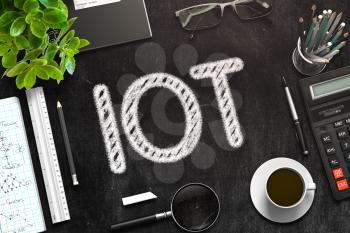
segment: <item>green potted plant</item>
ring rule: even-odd
[[[15,79],[17,88],[21,89],[23,88],[30,89],[35,85],[37,78],[45,80],[54,79],[59,83],[64,79],[64,75],[66,71],[70,74],[73,74],[76,64],[74,56],[78,53],[81,48],[90,44],[86,39],[81,39],[75,35],[75,31],[70,29],[76,18],[68,19],[68,8],[62,0],[0,0],[0,54],[2,66],[6,69],[3,75]],[[57,32],[56,36],[50,38],[51,32]]]

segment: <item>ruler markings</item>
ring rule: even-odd
[[[40,162],[43,174],[45,186],[49,204],[50,211],[53,224],[71,219],[70,216],[60,170],[54,141],[50,122],[46,102],[42,86],[27,91],[26,92],[28,104],[32,121]]]

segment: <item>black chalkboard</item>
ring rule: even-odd
[[[274,1],[274,11],[269,17],[254,21],[241,21],[227,9],[222,23],[216,28],[195,33],[193,37],[182,29],[174,14],[176,10],[195,4],[210,2],[194,0],[163,1],[147,0],[146,4],[153,33],[152,39],[81,53],[77,59],[77,70],[73,76],[66,76],[64,81],[58,86],[53,82],[39,82],[44,88],[71,215],[71,221],[52,225],[27,104],[24,92],[17,90],[13,81],[7,78],[0,80],[0,98],[19,96],[21,103],[47,226],[47,232],[108,232],[110,224],[129,219],[168,210],[171,197],[180,186],[190,182],[202,182],[212,187],[219,195],[222,205],[221,216],[211,232],[348,232],[348,214],[350,205],[348,201],[338,202],[333,200],[307,120],[297,86],[298,79],[303,78],[293,67],[291,57],[297,38],[297,20],[299,16],[310,16],[312,1],[292,0]],[[192,155],[174,164],[157,164],[144,159],[131,148],[123,133],[121,139],[126,156],[127,170],[122,175],[113,174],[109,168],[92,92],[94,85],[101,83],[109,87],[118,123],[120,123],[120,108],[123,94],[132,81],[145,74],[162,71],[179,77],[196,93],[203,116],[203,130],[199,145]],[[308,168],[317,185],[317,189],[313,205],[307,214],[295,223],[281,225],[265,220],[255,209],[250,201],[249,188],[251,178],[258,166],[267,160],[279,156],[291,157]],[[246,136],[245,144],[239,150],[231,150],[226,141],[211,82],[193,80],[186,72],[192,63],[200,63],[226,57],[239,57],[245,62],[244,69],[230,77],[229,83],[238,108],[238,115]],[[184,128],[184,115],[181,105],[171,92],[155,88],[142,98],[139,106],[141,126],[148,139],[160,147],[174,145],[181,139]],[[304,157],[299,151],[280,80],[280,75],[285,75],[289,81],[310,147],[310,156]],[[65,116],[80,183],[78,187],[72,186],[55,103],[59,99],[64,107]],[[159,196],[157,200],[136,206],[122,207],[121,198],[149,190]],[[181,232],[172,221],[164,221],[157,224],[133,229],[126,232]],[[347,18],[350,14],[349,1],[329,1],[319,0],[318,9],[332,9],[338,12],[342,10]],[[345,47],[341,53],[325,70],[330,70],[349,65],[349,47]],[[156,109],[165,103],[165,111],[154,115],[152,108]],[[155,118],[171,121],[171,126],[155,120]]]

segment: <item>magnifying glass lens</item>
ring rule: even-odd
[[[186,230],[195,232],[202,231],[210,227],[216,220],[218,216],[220,210],[220,206],[218,198],[214,191],[207,187],[203,185],[197,184],[192,184],[181,188],[174,197],[172,205],[172,212],[174,220],[182,227]]]

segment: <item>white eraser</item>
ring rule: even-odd
[[[147,192],[145,193],[139,194],[123,198],[122,197],[123,206],[125,206],[142,202],[154,199],[158,198],[157,197],[157,196],[151,192]]]

